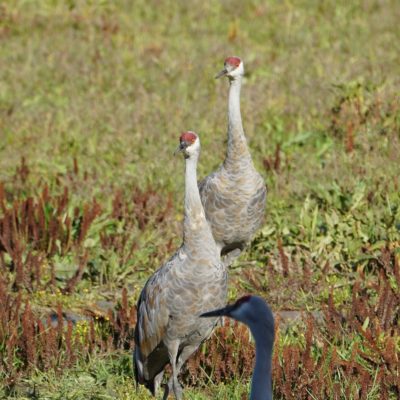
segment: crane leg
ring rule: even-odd
[[[156,394],[161,384],[163,378],[164,370],[162,370],[159,374],[155,376],[154,381],[154,391]]]
[[[169,393],[172,389],[177,400],[182,400],[182,389],[178,381],[179,368],[177,370],[177,356],[179,348],[179,341],[175,341],[169,348],[169,356],[172,369],[172,375],[169,380],[166,388],[164,393],[163,400],[167,398]]]
[[[171,389],[170,381],[168,381],[168,383],[163,385],[164,387],[164,392],[162,400],[167,400],[169,393]]]
[[[173,375],[170,378],[165,390],[163,400],[167,400],[169,392],[173,390],[177,400],[180,400],[182,395],[182,388],[178,382],[177,378],[183,365],[186,361],[197,349],[199,345],[189,346],[184,348],[178,358],[175,369],[175,375],[174,372],[174,367],[172,367],[173,371]]]
[[[197,345],[188,346],[184,348],[178,358],[177,364],[176,369],[177,367],[177,373],[179,374],[181,369],[183,365],[192,354],[196,351],[199,346],[196,344]]]
[[[178,358],[177,356],[179,345],[178,343],[177,345],[172,347],[170,351],[170,360],[172,368],[172,374],[164,390],[163,400],[167,400],[169,393],[173,392],[177,400],[182,400],[182,388],[178,380],[178,376],[183,365],[187,360],[197,349],[199,345],[188,346],[183,349]]]
[[[221,257],[222,259],[223,266],[227,268],[231,266],[234,260],[240,255],[241,251],[239,248],[237,248],[233,250]]]

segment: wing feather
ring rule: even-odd
[[[167,353],[163,349],[163,341],[167,328],[170,315],[166,300],[168,296],[168,277],[170,269],[177,263],[181,262],[178,252],[155,273],[146,283],[142,291],[137,304],[137,321],[135,329],[135,362],[137,366],[137,382],[150,381],[160,372],[169,361]]]

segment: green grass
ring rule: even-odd
[[[372,287],[379,275],[371,264],[385,246],[398,251],[400,244],[400,208],[398,155],[400,151],[399,65],[400,61],[400,4],[395,0],[379,1],[215,1],[97,1],[9,1],[0,5],[0,179],[6,191],[7,205],[30,196],[39,197],[46,183],[52,196],[68,188],[70,199],[65,215],[71,215],[95,198],[102,210],[90,227],[82,246],[88,253],[88,267],[72,296],[44,290],[26,294],[35,309],[44,312],[60,303],[74,311],[92,307],[100,300],[117,301],[124,285],[133,304],[147,278],[180,243],[183,187],[183,160],[172,157],[180,132],[189,129],[199,133],[203,145],[198,176],[204,176],[216,168],[225,155],[227,82],[213,79],[226,56],[236,54],[244,58],[246,74],[242,92],[242,116],[254,161],[269,189],[266,221],[249,250],[234,264],[230,276],[230,298],[245,292],[258,292],[268,300],[274,310],[320,311],[327,302],[332,286],[334,305],[346,308],[352,303],[352,288],[362,270],[366,287]],[[135,389],[131,379],[129,351],[113,355],[97,354],[66,371],[30,372],[10,395],[18,398],[69,399],[133,398]],[[239,399],[249,389],[238,376],[236,381],[215,385],[209,380],[185,391],[188,399]],[[61,250],[43,260],[43,269],[53,263],[60,288],[73,275],[80,252]],[[280,339],[277,349],[287,343],[304,343],[304,326]],[[147,219],[142,227],[135,199],[154,190],[144,210]],[[118,191],[126,208],[121,219],[113,213],[113,199]],[[119,246],[102,246],[101,235],[115,236]],[[290,272],[286,276],[278,241],[287,258]],[[26,177],[18,171],[23,157],[30,171]],[[374,387],[365,399],[380,399],[379,388]],[[11,256],[4,254],[4,265],[11,266]],[[346,389],[345,376],[335,378]],[[143,388],[136,397],[147,399]],[[73,230],[78,235],[79,223]]]
[[[113,357],[103,357],[87,361],[81,368],[77,367],[69,370],[60,378],[55,373],[38,374],[32,377],[26,382],[25,393],[21,389],[18,396],[19,399],[56,399],[63,400],[88,398],[93,400],[130,399],[134,398],[153,399],[145,388],[141,388],[136,392],[132,379],[129,379],[130,367],[126,355],[117,354]],[[223,399],[240,400],[248,388],[240,382],[232,382],[226,385],[209,385],[200,391],[191,389],[185,390],[185,398],[193,400]],[[122,362],[115,357],[123,358]],[[0,391],[0,395],[6,395]]]

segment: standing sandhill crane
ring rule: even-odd
[[[177,150],[183,152],[185,159],[185,211],[183,227],[183,243],[171,259],[152,275],[142,290],[137,306],[138,319],[135,329],[135,345],[134,356],[136,381],[146,386],[154,396],[161,383],[165,367],[169,362],[172,367],[172,374],[164,393],[164,400],[168,397],[169,391],[173,390],[176,398],[181,399],[182,390],[177,378],[182,366],[188,358],[211,333],[218,319],[205,320],[198,318],[202,310],[220,307],[225,304],[227,292],[227,272],[221,261],[219,251],[206,220],[198,189],[196,169],[200,150],[200,141],[195,133],[188,131],[180,135],[180,145]]]
[[[238,299],[234,304],[229,305],[224,308],[204,313],[200,317],[206,317],[227,316],[244,323],[248,326],[255,340],[256,354],[255,366],[251,386],[250,400],[272,400],[272,380],[271,376],[272,362],[272,355],[274,340],[274,318],[271,310],[266,302],[261,297],[248,295]]]
[[[207,218],[211,226],[214,237],[221,251],[225,265],[229,265],[233,259],[239,255],[261,225],[265,214],[266,194],[266,188],[263,178],[255,169],[247,144],[242,124],[240,105],[240,93],[244,68],[242,60],[237,57],[229,57],[225,60],[224,69],[215,77],[227,76],[230,83],[228,105],[228,145],[225,160],[218,170],[209,175],[199,183],[200,194]]]

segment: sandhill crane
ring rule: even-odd
[[[177,378],[182,366],[188,358],[211,333],[218,319],[205,320],[198,318],[202,310],[220,307],[225,304],[227,292],[227,276],[226,269],[221,262],[219,250],[212,235],[211,230],[206,220],[198,189],[196,171],[200,148],[200,141],[195,133],[188,131],[180,135],[180,145],[178,150],[185,154],[185,211],[183,227],[183,243],[171,259],[150,277],[142,291],[137,306],[138,317],[135,329],[135,345],[134,356],[136,381],[146,386],[154,396],[161,383],[165,366],[170,363],[172,367],[172,374],[164,393],[164,400],[168,397],[169,391],[173,390],[176,398],[181,400],[181,388]]]
[[[255,169],[247,144],[242,124],[240,105],[240,92],[244,68],[242,60],[237,57],[229,57],[225,60],[224,69],[215,77],[227,76],[230,83],[228,102],[228,142],[226,156],[222,165],[199,183],[199,188],[202,202],[215,239],[221,251],[224,263],[228,265],[237,257],[254,235],[257,230],[261,225],[265,214],[266,194],[266,188],[263,178]]]
[[[255,340],[256,352],[256,358],[254,371],[252,379],[251,388],[250,400],[272,400],[272,384],[271,373],[272,355],[274,340],[274,318],[271,310],[266,302],[261,297],[248,295],[238,299],[234,304],[229,305],[224,308],[204,313],[200,317],[206,317],[227,316],[244,323],[248,326]]]

